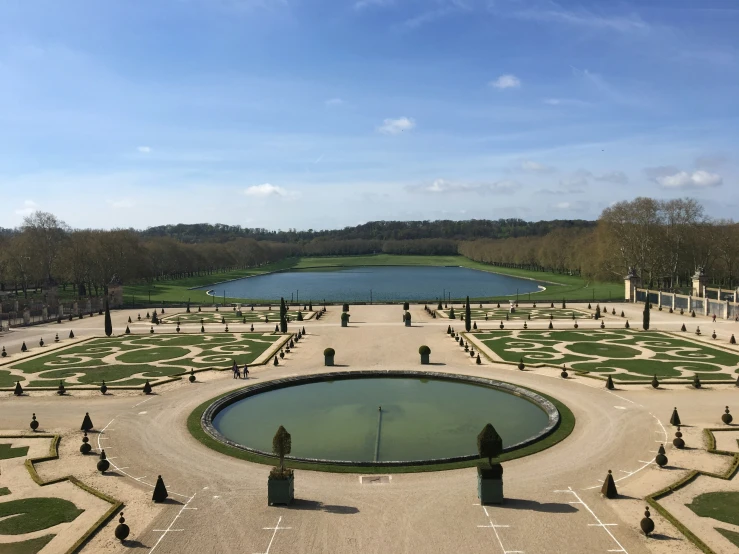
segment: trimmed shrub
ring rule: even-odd
[[[481,459],[487,458],[490,465],[492,468],[492,459],[500,455],[503,449],[502,439],[491,423],[487,423],[477,437],[477,445],[478,453]]]
[[[326,356],[335,356],[335,350],[332,348],[326,348],[323,353],[325,357]]]
[[[430,348],[428,346],[424,345],[422,345],[421,347],[420,345],[418,352],[422,355],[429,355],[431,352]]]

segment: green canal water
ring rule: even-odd
[[[272,439],[279,426],[283,425],[292,435],[292,456],[333,460],[364,461],[411,461],[476,454],[476,437],[486,423],[492,423],[502,437],[504,447],[518,443],[535,435],[548,424],[548,416],[540,407],[518,396],[484,386],[431,379],[369,377],[297,385],[263,393],[238,401],[221,411],[214,420],[214,426],[227,438],[242,445],[268,452],[272,450]]]

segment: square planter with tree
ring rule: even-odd
[[[503,494],[503,469],[500,463],[493,464],[492,459],[500,455],[503,449],[502,444],[502,439],[492,425],[488,423],[477,437],[478,452],[481,458],[488,458],[487,463],[483,462],[479,464],[477,469],[478,475],[478,496],[482,505],[489,504],[502,504],[504,499]]]
[[[429,347],[425,345],[423,345],[419,348],[419,352],[421,359],[421,364],[423,365],[427,365],[431,362],[429,362],[430,354],[431,351]]]
[[[334,366],[335,349],[331,348],[326,348],[324,351],[324,356],[325,366],[330,366],[328,367]]]
[[[268,505],[281,504],[290,505],[294,499],[294,475],[293,471],[284,467],[284,457],[291,452],[291,437],[284,427],[280,426],[273,439],[273,453],[280,457],[279,465],[271,470],[268,480]]]

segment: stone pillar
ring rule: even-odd
[[[676,293],[672,293],[672,298],[671,307],[673,311],[675,310],[676,306],[676,299],[677,295]]]
[[[625,298],[627,302],[636,302],[636,288],[640,286],[640,280],[636,274],[633,268],[630,267],[628,272],[624,279],[625,289]]]
[[[79,307],[78,302],[74,302],[72,307],[73,315],[79,315]]]
[[[23,321],[25,325],[26,325],[30,324],[31,320],[31,316],[29,308],[25,308],[23,312]]]
[[[692,283],[693,295],[699,297],[705,297],[705,290],[706,276],[704,272],[703,267],[698,267],[692,279]]]
[[[687,310],[689,314],[692,310],[692,296],[691,294],[688,298],[688,303]]]
[[[86,313],[88,313],[88,314],[92,312],[92,302],[91,298],[88,297],[86,304]]]
[[[42,309],[42,319],[45,321],[49,320],[48,319],[48,310],[47,306],[44,306]]]
[[[729,301],[727,298],[725,301],[725,310],[724,319],[728,320],[729,318]]]
[[[662,291],[658,291],[658,308],[661,308],[662,306]]]
[[[17,313],[19,310],[19,305],[18,300],[15,300],[14,302],[14,306],[13,310],[17,315]]]
[[[64,305],[61,303],[59,303],[58,308],[58,318],[63,318],[64,316]]]

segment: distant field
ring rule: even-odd
[[[167,302],[188,302],[209,304],[214,302],[213,298],[206,295],[205,290],[187,290],[193,287],[200,287],[219,282],[288,269],[310,271],[325,271],[336,268],[371,266],[458,266],[545,282],[548,290],[531,296],[539,301],[586,301],[594,299],[619,301],[623,299],[624,287],[622,283],[589,282],[581,277],[492,266],[473,261],[461,256],[424,256],[379,254],[370,256],[308,257],[287,260],[257,268],[170,281],[158,282],[151,285],[127,285],[124,289],[125,301],[130,304],[135,297],[136,302]],[[489,300],[507,300],[507,297],[493,297],[484,299],[474,297],[472,301]],[[248,299],[255,302],[273,302],[277,299]],[[245,299],[227,298],[226,302],[243,302]],[[528,294],[520,297],[528,301]]]

